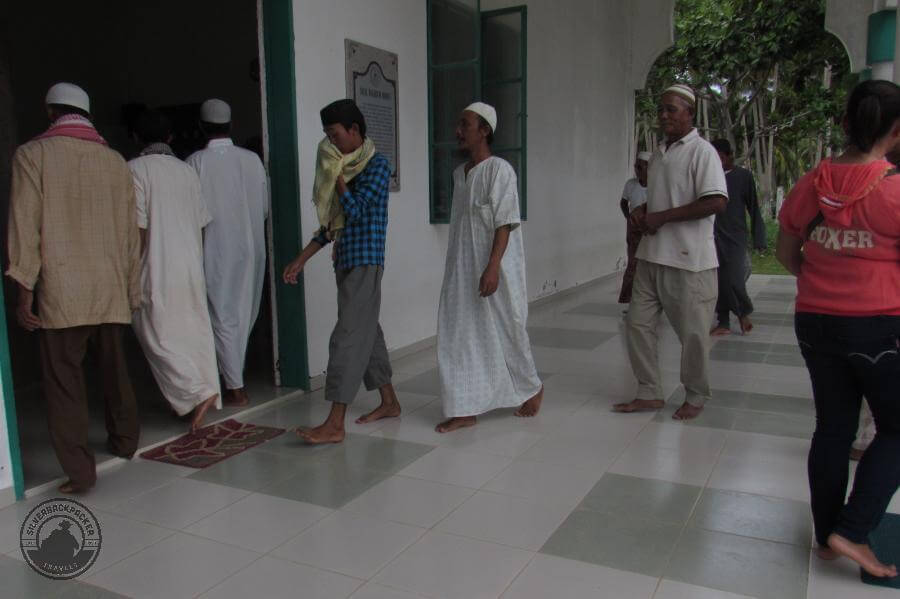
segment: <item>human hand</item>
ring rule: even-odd
[[[643,230],[644,226],[643,219],[646,212],[646,204],[640,206],[630,213],[629,219],[631,226],[638,229]]]
[[[647,234],[654,235],[666,222],[663,212],[646,212],[643,219],[644,230]]]
[[[19,291],[19,299],[16,310],[16,318],[19,325],[27,331],[33,331],[42,328],[42,323],[39,317],[32,310],[34,295],[32,290],[28,290],[20,286]]]
[[[489,264],[480,278],[479,291],[481,297],[488,297],[496,292],[499,285],[499,267],[492,264]]]
[[[304,268],[305,262],[301,257],[297,257],[284,268],[283,275],[283,281],[287,284],[297,284],[298,280],[298,276]]]

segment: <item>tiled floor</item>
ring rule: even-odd
[[[395,362],[395,378],[404,410],[402,418],[362,427],[351,420],[377,403],[377,393],[363,393],[351,409],[348,437],[344,445],[310,448],[289,433],[200,472],[138,459],[103,473],[95,490],[84,498],[103,526],[103,546],[97,564],[77,583],[42,579],[22,563],[18,548],[18,530],[27,511],[44,497],[32,498],[0,511],[0,570],[4,597],[300,597],[306,599],[530,599],[606,597],[616,599],[818,599],[895,597],[897,592],[860,584],[857,570],[846,563],[823,563],[810,556],[811,532],[805,464],[814,417],[807,374],[798,359],[791,319],[792,280],[755,275],[750,286],[758,307],[753,334],[719,339],[712,352],[714,399],[700,419],[684,425],[669,418],[684,394],[678,384],[679,347],[670,328],[663,327],[660,356],[670,405],[660,414],[613,415],[610,404],[630,398],[635,390],[622,340],[621,307],[615,304],[618,281],[609,279],[532,309],[530,324],[535,357],[546,386],[545,407],[536,419],[517,419],[509,409],[484,416],[476,427],[441,436],[432,428],[442,418],[434,349]],[[312,424],[329,410],[319,391],[240,418],[250,422],[285,427]]]

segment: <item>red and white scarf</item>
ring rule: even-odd
[[[47,131],[36,137],[36,139],[42,139],[57,136],[66,136],[107,145],[107,141],[99,134],[89,119],[76,114],[68,114],[57,119],[50,127]]]

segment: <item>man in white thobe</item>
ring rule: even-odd
[[[213,334],[209,314],[203,260],[203,229],[212,220],[201,195],[201,184],[194,170],[175,156],[169,145],[172,138],[171,124],[163,114],[149,109],[138,118],[136,135],[144,148],[141,155],[128,163],[135,181],[137,222],[141,232],[142,250],[142,299],[140,307],[134,312],[132,324],[162,394],[179,417],[192,413],[191,431],[199,428],[208,409],[213,406],[221,410],[221,404]]]
[[[207,147],[191,155],[187,161],[198,173],[202,186],[202,192],[213,220],[205,230],[204,261],[209,310],[212,323],[219,369],[225,384],[224,404],[229,405],[247,405],[249,399],[244,389],[243,370],[250,333],[259,311],[266,262],[265,221],[268,215],[268,200],[266,174],[259,157],[252,152],[235,146],[230,138],[231,109],[223,100],[209,99],[201,107],[201,127],[209,139]]]
[[[537,414],[544,393],[535,367],[526,328],[527,310],[524,252],[515,172],[508,162],[491,154],[490,147],[497,124],[496,112],[491,106],[477,101],[462,112],[456,131],[459,148],[469,154],[469,160],[453,172],[453,198],[448,249],[438,317],[438,358],[444,413],[448,419],[437,426],[436,431],[443,433],[474,425],[478,415],[497,408],[518,407],[515,415],[528,417]]]

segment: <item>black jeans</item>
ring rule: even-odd
[[[900,340],[900,316],[846,317],[798,312],[795,317],[796,334],[812,381],[817,420],[808,460],[811,503],[817,541],[823,546],[833,531],[855,543],[866,543],[870,532],[877,526],[900,482]],[[875,420],[876,436],[859,463],[851,495],[844,505],[849,473],[849,452],[856,433],[862,396],[867,398]]]

